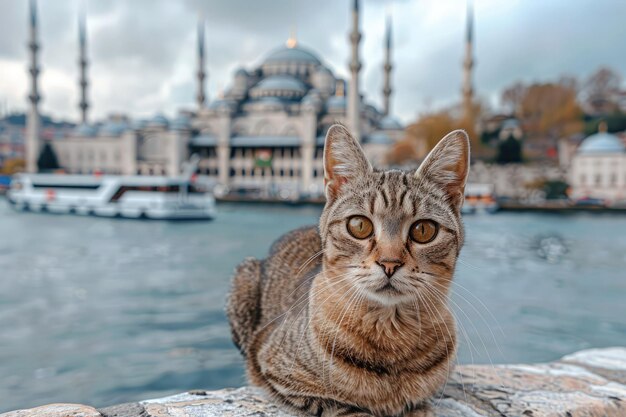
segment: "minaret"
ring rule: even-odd
[[[350,74],[350,82],[348,92],[347,115],[347,123],[354,137],[360,141],[360,104],[359,81],[359,74],[361,67],[361,63],[359,60],[359,45],[361,38],[361,34],[359,31],[359,0],[354,0],[352,12],[352,20],[353,26],[349,38],[351,45],[351,60],[349,64]]]
[[[80,77],[79,81],[80,93],[80,101],[79,106],[81,113],[81,122],[85,125],[88,121],[88,111],[89,105],[87,97],[87,89],[88,85],[87,74],[87,69],[88,63],[86,49],[87,49],[86,30],[85,6],[82,2],[79,18],[79,57]]]
[[[205,89],[205,81],[206,77],[205,66],[205,21],[201,18],[198,23],[197,34],[197,42],[198,48],[197,52],[198,56],[197,88],[198,88],[196,99],[198,110],[204,108],[206,100]]]
[[[392,92],[391,81],[391,73],[393,66],[391,61],[392,47],[392,33],[391,14],[388,14],[386,24],[385,54],[384,73],[383,102],[383,114],[386,116],[390,114],[390,101]]]
[[[40,71],[38,63],[38,54],[39,48],[37,32],[37,10],[36,0],[30,0],[30,41],[28,45],[30,56],[30,65],[29,70],[31,81],[31,91],[28,97],[30,106],[27,117],[26,138],[25,137],[26,166],[27,172],[34,173],[38,171],[37,162],[41,146],[40,139],[40,124],[39,103],[41,99],[38,87],[38,78]]]
[[[463,110],[466,116],[470,116],[473,100],[472,70],[474,65],[473,52],[473,9],[471,0],[468,0],[467,11],[465,54],[465,58],[463,64],[463,86],[462,90],[463,100]]]

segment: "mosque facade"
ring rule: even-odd
[[[583,141],[572,158],[569,182],[571,186],[570,197],[577,200],[582,199],[599,199],[611,204],[623,204],[626,200],[626,147],[623,141],[617,136],[606,132],[606,124],[602,122],[599,132],[588,137]]]
[[[347,80],[337,77],[317,53],[290,38],[287,44],[270,51],[257,67],[238,69],[233,75],[229,88],[214,101],[207,103],[205,91],[206,79],[204,41],[204,23],[198,26],[196,111],[182,112],[174,120],[158,115],[148,120],[132,121],[122,116],[111,117],[105,123],[89,124],[88,112],[87,48],[84,19],[79,26],[80,104],[81,123],[71,135],[50,141],[61,167],[68,173],[84,174],[95,173],[133,175],[178,175],[185,161],[194,153],[200,156],[198,168],[199,179],[211,185],[219,185],[223,191],[273,193],[285,197],[322,194],[323,177],[322,154],[326,131],[333,123],[345,123],[360,141],[367,155],[376,166],[384,164],[385,155],[391,144],[403,136],[403,126],[390,114],[391,80],[391,28],[389,19],[384,48],[384,84],[381,89],[384,106],[381,110],[366,101],[359,87],[361,64],[359,56],[360,30],[360,3],[354,0],[352,7],[352,29],[348,38],[351,45],[350,75]],[[26,142],[27,167],[30,172],[37,172],[36,159],[43,146],[39,129],[38,58],[37,20],[35,0],[31,0],[30,34],[31,76],[30,108]]]

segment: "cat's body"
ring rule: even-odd
[[[248,376],[252,383],[265,389],[272,397],[293,408],[312,415],[369,415],[382,416],[425,415],[429,398],[442,387],[451,369],[456,345],[454,322],[447,306],[447,291],[463,239],[463,232],[457,207],[456,195],[451,199],[428,177],[400,171],[377,172],[361,159],[354,168],[366,172],[348,178],[333,176],[332,166],[339,160],[327,160],[327,204],[318,227],[295,230],[274,243],[266,260],[245,260],[237,270],[227,308],[234,341],[245,356]],[[425,242],[430,229],[415,229],[420,219],[431,219],[436,228],[434,237]],[[336,135],[346,135],[345,127],[334,127]],[[345,223],[357,218],[358,228]],[[429,193],[432,198],[422,198],[423,193]],[[362,217],[370,223],[358,223]]]

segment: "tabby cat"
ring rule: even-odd
[[[318,226],[294,230],[275,242],[265,260],[247,259],[237,267],[227,305],[227,312],[234,342],[245,357],[248,376],[252,384],[262,387],[274,399],[299,413],[322,416],[430,416],[428,401],[444,384],[452,367],[456,347],[455,324],[447,303],[448,293],[464,235],[460,213],[469,166],[469,141],[465,131],[456,130],[444,137],[415,172],[381,171],[372,168],[358,143],[343,125],[334,125],[327,132],[324,153],[324,175],[326,203]]]

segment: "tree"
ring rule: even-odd
[[[583,127],[582,120],[583,113],[576,100],[577,92],[575,86],[570,79],[564,79],[557,83],[532,84],[527,88],[520,105],[520,117],[525,131],[530,136],[550,139],[554,142],[561,137],[570,135],[581,131]]]
[[[50,143],[46,142],[44,145],[40,155],[37,162],[38,167],[39,171],[45,172],[48,171],[54,171],[60,168],[56,155]]]
[[[498,144],[498,150],[496,158],[496,162],[503,164],[508,163],[517,163],[522,162],[522,145],[520,140],[518,140],[513,137],[509,137]]]
[[[508,113],[518,116],[520,111],[521,105],[524,97],[526,93],[527,88],[522,82],[517,82],[504,90],[501,95],[501,103]]]
[[[12,175],[21,172],[25,172],[25,160],[16,158],[12,159],[5,160],[0,171],[1,174],[8,175]]]
[[[603,67],[599,69],[588,78],[584,85],[582,93],[586,107],[592,114],[606,114],[614,112],[618,109],[618,104],[616,101],[616,94],[621,90],[621,76],[610,68]]]
[[[387,162],[393,165],[409,164],[413,162],[417,162],[420,158],[419,158],[417,146],[411,141],[405,138],[395,143],[389,152],[386,157]]]

